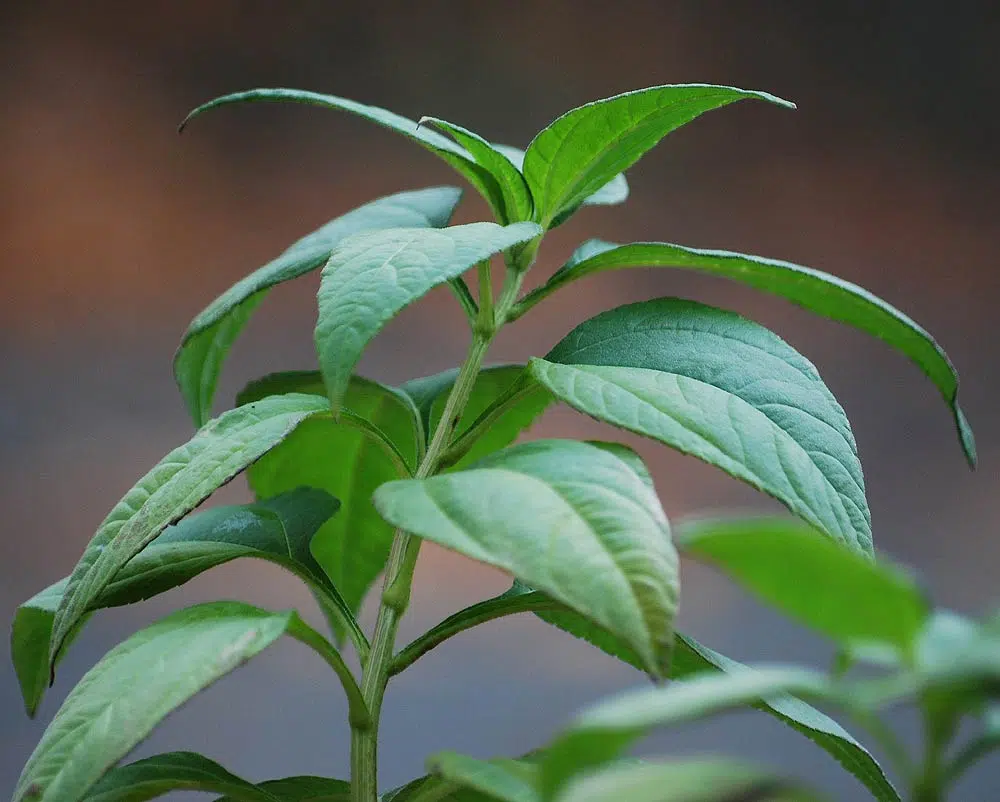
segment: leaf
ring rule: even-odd
[[[533,203],[530,191],[520,171],[502,149],[495,147],[477,134],[462,127],[438,118],[424,117],[419,121],[419,125],[430,124],[446,132],[473,157],[476,162],[493,177],[496,183],[496,196],[488,199],[498,221],[504,224],[531,220]]]
[[[99,780],[83,798],[87,802],[144,802],[173,791],[183,790],[230,794],[230,799],[242,802],[275,802],[279,797],[273,796],[264,789],[234,775],[214,761],[194,752],[172,752],[154,756],[112,769]]]
[[[492,206],[499,196],[500,191],[492,174],[477,163],[474,157],[463,148],[444,135],[421,125],[416,121],[379,107],[364,104],[337,96],[286,88],[260,88],[217,97],[191,111],[181,125],[181,130],[194,118],[208,110],[227,105],[254,102],[278,102],[310,105],[352,113],[411,139],[442,159],[472,184]]]
[[[912,579],[888,564],[877,563],[834,542],[802,524],[790,520],[763,518],[743,520],[692,521],[684,525],[677,540],[685,554],[712,564],[759,597],[799,621],[846,646],[874,642],[894,647],[903,655],[910,655],[929,614],[929,603]]]
[[[393,229],[355,235],[343,241],[335,248],[322,272],[322,281],[318,296],[319,314],[315,337],[319,360],[330,400],[335,412],[341,408],[352,372],[366,345],[396,313],[431,290],[496,253],[533,238],[541,232],[534,223],[519,223],[505,227],[490,223],[473,223],[441,229]]]
[[[618,635],[639,653],[647,671],[660,677],[668,667],[678,595],[677,563],[666,518],[655,495],[622,460],[594,446],[573,441],[545,440],[516,445],[488,457],[465,470],[426,479],[390,482],[375,492],[374,505],[387,521],[414,534],[501,569],[547,593]]]
[[[354,376],[350,381],[344,402],[346,409],[339,422],[323,415],[308,421],[247,471],[250,485],[258,499],[268,499],[299,486],[319,487],[342,501],[340,511],[320,528],[311,542],[312,553],[324,572],[340,593],[351,612],[356,614],[368,589],[385,565],[394,530],[384,522],[371,504],[371,495],[381,483],[406,476],[378,440],[350,425],[349,415],[367,422],[388,441],[406,463],[414,466],[417,456],[417,439],[421,437],[418,416],[409,397],[397,390]],[[292,390],[309,393],[326,393],[319,373],[304,372],[273,375],[249,384],[238,399],[244,401],[270,391]],[[335,632],[340,639],[345,631],[339,626]]]
[[[428,768],[447,782],[484,794],[490,798],[507,802],[537,802],[538,795],[534,787],[535,766],[528,763],[512,760],[480,760],[452,752],[442,752],[428,760]]]
[[[572,779],[556,798],[560,802],[669,802],[815,802],[820,797],[787,780],[745,762],[716,758],[700,758],[665,762],[620,761],[598,771]]]
[[[541,415],[551,402],[551,396],[533,381],[524,381],[525,365],[510,364],[485,367],[477,376],[468,401],[456,430],[458,434],[453,439],[460,455],[453,467],[462,468],[485,456],[509,445]],[[457,375],[457,370],[449,370],[434,376],[426,377],[405,383],[400,389],[413,398],[425,421],[425,431],[432,434],[438,424]]]
[[[543,359],[532,359],[528,366],[535,378],[558,398],[581,412],[625,429],[654,438],[686,454],[694,455],[769,494],[821,531],[863,553],[872,553],[870,517],[854,437],[844,411],[819,377],[813,365],[772,332],[733,313],[681,299],[665,298],[615,308],[579,325]]]
[[[302,775],[265,781],[258,784],[259,788],[282,802],[351,802],[350,784],[344,781],[325,777]],[[223,797],[214,802],[240,802],[232,797]]]
[[[76,802],[120,759],[145,738],[160,720],[191,697],[267,647],[290,628],[295,613],[273,613],[235,602],[214,602],[181,610],[138,632],[109,653],[83,677],[56,714],[24,768],[13,795],[14,802]]]
[[[190,517],[171,527],[124,566],[96,600],[92,609],[125,605],[142,601],[184,583],[206,570],[241,557],[256,557],[274,562],[294,572],[341,607],[344,617],[351,613],[309,552],[309,541],[321,524],[335,513],[340,503],[323,491],[300,488],[261,504],[218,507]],[[49,655],[53,619],[69,578],[64,578],[34,596],[18,608],[12,629],[12,655],[28,714],[33,716],[49,681]]]
[[[546,227],[563,211],[575,207],[637,161],[665,136],[703,113],[740,100],[754,98],[794,108],[793,104],[769,94],[726,87],[690,84],[660,86],[629,92],[581,106],[564,114],[534,137],[526,150],[523,172],[535,201],[535,218]]]
[[[786,667],[768,667],[757,669],[747,668],[729,673],[708,673],[661,687],[630,691],[599,703],[580,714],[546,752],[541,767],[540,783],[544,800],[553,799],[560,788],[573,776],[585,770],[595,768],[618,757],[626,747],[653,728],[681,724],[752,704],[774,696],[807,693],[823,697],[830,691],[827,681],[821,674],[803,669]]]
[[[563,285],[597,272],[633,267],[663,267],[689,269],[734,280],[763,291],[780,296],[818,315],[850,325],[882,340],[908,357],[930,378],[952,409],[961,442],[970,465],[975,465],[976,455],[972,432],[957,402],[958,378],[950,359],[929,333],[907,316],[867,290],[824,272],[783,261],[725,251],[696,249],[667,243],[647,242],[618,245],[591,239],[581,245],[566,264],[543,285],[530,293],[518,304],[511,316],[516,318]]]
[[[208,419],[221,368],[231,346],[271,287],[296,278],[320,267],[326,262],[334,246],[351,234],[376,229],[404,227],[437,227],[446,225],[460,198],[460,191],[450,187],[436,187],[423,190],[399,193],[373,201],[331,221],[294,244],[275,259],[242,279],[213,301],[190,324],[174,359],[175,377],[197,426],[203,425]]]
[[[278,444],[306,419],[329,409],[323,398],[301,394],[290,394],[270,398],[228,411],[199,430],[191,440],[168,454],[127,493],[101,524],[69,578],[53,623],[50,665],[54,665],[55,657],[68,634],[86,613],[121,568],[172,523],[178,521],[210,495]]]

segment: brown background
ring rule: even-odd
[[[541,279],[583,238],[658,239],[758,253],[805,263],[863,284],[908,312],[937,335],[965,377],[962,396],[980,443],[981,470],[967,473],[942,400],[915,367],[873,340],[732,284],[665,271],[633,271],[584,281],[504,335],[492,357],[502,361],[544,352],[577,322],[611,305],[669,293],[693,297],[758,317],[813,359],[849,413],[861,448],[879,547],[920,572],[938,602],[974,613],[997,603],[999,426],[996,419],[998,148],[998,24],[987,3],[628,3],[568,2],[502,3],[19,2],[0,9],[0,239],[4,245],[0,282],[0,614],[8,619],[19,602],[67,571],[104,514],[139,475],[191,432],[169,372],[173,348],[190,318],[225,287],[325,220],[381,194],[456,180],[434,157],[355,118],[318,110],[271,106],[222,111],[177,138],[174,128],[187,109],[213,95],[256,85],[290,85],[337,93],[413,115],[438,115],[515,145],[569,107],[627,89],[667,82],[716,82],[765,89],[799,102],[798,113],[747,103],[708,116],[672,136],[629,173],[633,196],[625,207],[586,211],[548,240],[535,274]],[[481,756],[523,751],[544,741],[571,712],[606,691],[641,683],[641,677],[532,620],[519,617],[464,635],[427,657],[391,688],[385,713],[382,779],[388,788],[419,772],[428,752],[453,747]],[[141,750],[199,749],[254,779],[294,773],[346,774],[348,742],[340,693],[317,660],[295,645],[281,644],[174,715]],[[0,656],[0,789],[10,788],[58,701],[86,668],[122,636],[173,607],[222,594],[268,605],[312,607],[296,583],[268,566],[240,565],[222,569],[163,599],[97,617],[71,653],[38,722],[23,717],[5,645]],[[702,570],[685,565],[684,627],[742,659],[826,659],[827,648]],[[767,718],[744,715],[649,741],[651,751],[727,751],[770,762],[821,784],[842,800],[863,796],[827,756]],[[436,293],[398,318],[367,352],[362,372],[392,383],[448,367],[465,352],[464,325],[447,293]],[[220,399],[226,403],[247,379],[273,369],[310,367],[314,277],[273,293],[226,366]],[[713,469],[632,438],[651,463],[668,513],[770,508],[767,502]],[[415,606],[402,635],[411,637],[451,611],[504,586],[503,577],[430,547],[421,560]],[[609,429],[558,410],[535,429],[542,436],[613,436]],[[958,798],[983,801],[1000,785],[997,762],[971,776]],[[485,208],[470,196],[460,219],[478,219]],[[226,500],[246,498],[242,485],[220,494]]]

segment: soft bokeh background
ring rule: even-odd
[[[408,114],[444,116],[503,142],[524,145],[537,129],[571,106],[631,88],[670,82],[716,82],[765,89],[799,102],[798,113],[748,102],[707,116],[669,138],[631,171],[632,197],[627,206],[584,212],[548,240],[535,274],[541,279],[583,238],[658,239],[759,253],[809,264],[865,285],[904,309],[938,336],[964,376],[963,401],[979,437],[981,469],[967,472],[944,404],[917,368],[871,339],[735,285],[666,271],[631,271],[584,281],[504,335],[492,358],[511,361],[544,352],[577,322],[610,305],[673,293],[737,309],[773,327],[815,361],[853,420],[864,461],[878,545],[919,572],[940,604],[980,612],[998,601],[1000,424],[997,419],[997,217],[1000,212],[997,19],[988,3],[589,2],[423,3],[248,2],[82,3],[10,0],[0,6],[0,239],[4,245],[0,281],[0,617],[8,620],[19,602],[69,570],[92,531],[133,480],[191,432],[169,370],[173,348],[190,318],[225,287],[325,220],[382,194],[457,180],[435,157],[359,119],[314,109],[262,106],[218,112],[179,139],[174,126],[189,108],[213,95],[257,85],[292,85],[342,94]],[[522,752],[544,741],[577,708],[604,693],[643,682],[641,676],[522,616],[461,636],[425,658],[390,688],[384,720],[382,778],[388,788],[418,773],[427,752],[455,747],[480,756]],[[197,748],[254,779],[302,772],[346,775],[348,743],[341,693],[318,660],[297,645],[282,643],[175,714],[140,751]],[[133,629],[180,605],[222,594],[266,605],[313,607],[297,583],[270,567],[251,564],[223,568],[155,602],[98,616],[71,652],[37,722],[23,717],[6,643],[0,648],[0,794],[8,789],[65,692],[101,654]],[[683,619],[687,630],[738,658],[825,660],[828,649],[706,572],[686,564]],[[649,741],[652,751],[729,751],[813,778],[840,800],[865,796],[828,756],[766,717],[746,714]],[[226,366],[221,398],[227,404],[245,380],[273,369],[310,367],[315,276],[273,293]],[[436,371],[462,358],[465,327],[449,295],[440,291],[399,317],[367,352],[362,372],[390,383]],[[711,509],[770,509],[767,502],[719,472],[650,444],[630,439],[650,461],[669,515]],[[506,584],[504,578],[435,548],[425,549],[404,639]],[[540,436],[611,436],[609,429],[558,410],[536,427]],[[1000,767],[994,761],[970,777],[958,798],[985,801],[1000,788]],[[471,196],[460,219],[477,219],[485,208]],[[220,496],[230,501],[247,497],[239,482]]]

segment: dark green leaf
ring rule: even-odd
[[[744,99],[755,98],[791,107],[793,105],[770,94],[719,86],[695,85],[668,85],[633,91],[584,105],[561,116],[534,138],[525,154],[523,172],[535,201],[535,217],[546,227],[563,211],[575,207],[637,161],[666,135],[705,112]]]
[[[490,223],[474,223],[442,229],[394,229],[354,235],[340,243],[333,251],[323,271],[319,296],[319,317],[315,333],[317,351],[328,394],[335,412],[341,408],[352,372],[367,344],[396,313],[434,288],[500,251],[534,238],[541,231],[534,223],[519,223],[505,227]]]
[[[231,410],[203,427],[189,442],[173,451],[139,481],[112,510],[94,535],[68,581],[53,623],[50,666],[66,637],[87,612],[121,568],[172,523],[178,521],[210,495],[278,444],[307,418],[328,411],[328,405],[319,397],[301,394],[272,397]]]
[[[352,234],[375,229],[406,227],[438,227],[446,225],[460,197],[460,190],[448,187],[438,187],[417,191],[400,193],[373,201],[333,220],[297,242],[275,259],[239,281],[205,308],[189,325],[174,360],[175,377],[196,424],[200,426],[207,421],[222,365],[232,344],[270,288],[280,283],[291,280],[320,267],[325,263],[335,245]]]
[[[475,133],[455,124],[433,117],[425,117],[420,120],[421,125],[430,124],[446,132],[473,157],[476,162],[494,178],[496,188],[487,199],[497,217],[498,221],[504,224],[530,220],[532,215],[533,203],[530,192],[520,171],[502,149],[497,148]]]
[[[290,627],[295,613],[272,613],[234,602],[216,602],[181,610],[137,633],[106,655],[76,686],[55,716],[25,766],[14,793],[14,802],[77,802],[112,767],[151,731],[164,717],[193,696],[271,644]]]
[[[258,788],[282,802],[351,802],[350,784],[344,781],[325,777],[302,775],[270,780],[258,784]],[[241,802],[235,797],[223,797],[214,802]]]
[[[514,316],[519,316],[562,285],[596,272],[632,267],[663,267],[689,269],[734,280],[763,291],[783,297],[817,314],[853,326],[882,340],[914,361],[938,388],[953,411],[961,442],[971,466],[976,460],[974,437],[957,402],[958,377],[947,355],[926,330],[889,304],[860,287],[826,273],[787,262],[725,251],[696,249],[667,243],[648,242],[617,245],[592,239],[581,245],[566,264],[552,276],[546,284],[529,294],[515,309]]]
[[[96,600],[92,609],[130,604],[149,598],[186,582],[203,571],[241,557],[256,557],[277,563],[297,574],[340,609],[342,618],[351,617],[351,612],[309,553],[309,542],[319,527],[337,511],[338,501],[321,490],[301,488],[260,504],[214,508],[187,518],[175,526],[167,528],[156,540],[125,564]],[[19,606],[12,629],[12,656],[29,716],[33,715],[50,678],[48,661],[53,619],[68,580],[64,578]]]
[[[910,655],[929,614],[928,603],[913,580],[887,564],[879,564],[836,543],[794,520],[766,519],[695,521],[684,525],[677,540],[686,554],[713,564],[747,589],[792,617],[845,645],[873,642],[894,646],[903,655]]]
[[[654,493],[621,459],[597,447],[573,441],[549,440],[516,445],[479,461],[468,469],[423,480],[409,480],[382,485],[374,495],[375,506],[389,522],[480,561],[499,567],[554,597],[618,635],[641,655],[646,670],[657,676],[666,673],[673,636],[673,620],[679,594],[676,555],[670,539],[667,520]]]
[[[311,552],[354,614],[358,610],[367,590],[383,569],[394,533],[371,505],[371,495],[381,483],[406,476],[378,440],[350,425],[352,415],[376,428],[410,466],[417,462],[417,439],[422,437],[417,414],[409,397],[399,391],[356,376],[351,378],[344,402],[346,407],[339,422],[325,416],[309,420],[278,446],[251,467],[248,472],[249,484],[259,499],[267,499],[299,486],[319,487],[342,501],[339,513],[324,524],[312,540]],[[250,384],[241,395],[240,401],[271,391],[325,392],[320,375],[306,372],[295,374],[278,374]],[[338,638],[344,634],[343,628],[337,628]]]
[[[593,417],[653,438],[714,465],[776,498],[821,531],[859,551],[872,553],[870,517],[854,438],[844,411],[822,381],[813,365],[772,332],[735,314],[690,301],[666,298],[612,309],[578,326],[545,357],[528,363],[533,375],[560,400]]]
[[[276,802],[280,798],[271,795],[264,789],[234,775],[214,761],[193,752],[173,752],[154,756],[112,769],[99,780],[84,797],[85,802],[143,802],[174,791],[196,791],[226,794],[232,802]]]

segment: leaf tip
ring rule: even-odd
[[[961,445],[970,469],[975,471],[978,461],[977,449],[974,434],[971,426],[964,413],[956,402],[953,406],[955,420]]]

